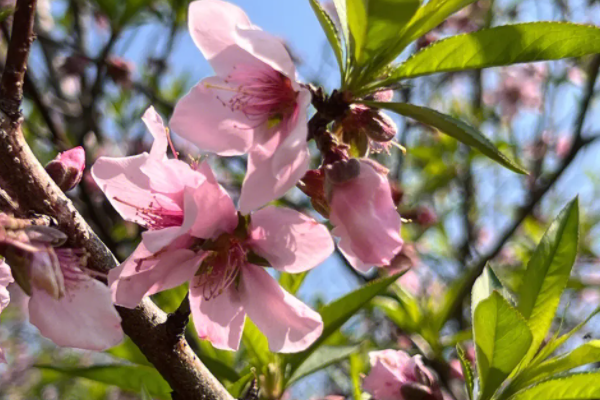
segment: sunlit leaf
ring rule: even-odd
[[[518,392],[513,396],[508,399],[512,400],[540,400],[544,399],[561,400],[594,400],[600,398],[600,385],[597,384],[600,379],[600,372],[590,372],[586,373],[581,373],[571,374],[547,380],[522,391]]]

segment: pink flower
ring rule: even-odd
[[[78,185],[82,178],[85,167],[85,152],[83,147],[79,146],[61,153],[54,159],[47,164],[45,168],[47,172],[59,187],[65,192],[74,188]]]
[[[183,239],[196,230],[195,224],[196,218],[202,210],[202,205],[198,206],[196,197],[196,190],[207,178],[184,162],[176,159],[167,159],[168,135],[160,117],[151,106],[142,118],[155,140],[149,154],[145,153],[135,156],[119,158],[103,157],[99,158],[92,168],[92,174],[96,182],[113,206],[125,220],[135,222],[149,230],[142,235],[143,244],[152,254],[159,251],[179,239]]]
[[[5,260],[0,259],[0,313],[6,308],[10,300],[10,296],[7,287],[10,283],[14,282],[9,266],[3,261]],[[3,351],[0,347],[0,363],[6,363],[6,359]]]
[[[190,3],[189,11],[189,29],[195,43],[214,68],[216,76],[204,79],[177,103],[170,124],[176,132],[206,151],[226,156],[249,154],[247,173],[242,189],[239,204],[240,211],[246,214],[283,195],[296,184],[308,169],[309,156],[307,144],[307,108],[311,100],[310,92],[295,81],[295,69],[292,59],[281,41],[254,26],[243,11],[235,5],[219,0],[203,0]]]
[[[369,353],[371,371],[365,378],[363,382],[363,389],[368,392],[377,400],[409,400],[417,398],[427,400],[442,400],[442,395],[437,380],[433,374],[424,364],[420,355],[411,357],[405,352],[388,349]]]
[[[60,248],[50,252],[39,251],[40,257],[35,258],[31,265],[32,274],[31,295],[28,306],[30,322],[37,327],[42,335],[60,346],[102,351],[119,344],[123,338],[121,319],[113,305],[109,288],[91,276],[91,272],[86,269],[86,255],[80,250]],[[56,262],[58,269],[48,265]]]
[[[279,286],[264,268],[255,264],[261,259],[277,270],[293,273],[309,270],[325,260],[333,251],[333,242],[325,226],[296,211],[269,206],[252,214],[248,222],[236,214],[232,200],[218,184],[206,162],[198,168],[208,178],[196,192],[197,201],[210,205],[196,222],[198,233],[165,249],[162,253],[153,255],[142,244],[120,268],[119,274],[110,274],[115,301],[125,307],[135,307],[144,296],[190,281],[190,301],[194,323],[200,337],[210,341],[217,349],[238,350],[246,314],[268,338],[271,351],[294,352],[304,350],[321,335],[322,323],[320,316]]]
[[[357,160],[353,159],[346,161],[339,161],[328,166],[326,170],[330,210],[330,221],[335,227],[331,233],[340,238],[338,246],[340,250],[355,269],[365,272],[369,270],[371,266],[385,266],[389,264],[397,253],[401,250],[403,242],[400,236],[401,219],[393,202],[389,182],[385,175],[385,169],[378,164],[366,159]]]

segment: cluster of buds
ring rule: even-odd
[[[363,388],[378,400],[409,400],[413,399],[428,400],[442,400],[443,396],[437,379],[433,372],[425,366],[422,357],[418,355],[412,357],[403,351],[387,350],[373,352],[369,354],[371,366],[371,371],[365,378],[363,382]]]

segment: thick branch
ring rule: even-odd
[[[0,175],[3,187],[18,204],[20,213],[27,214],[33,212],[53,217],[57,221],[59,229],[69,237],[68,246],[86,249],[90,254],[88,268],[104,272],[116,267],[117,263],[113,255],[91,230],[72,204],[49,177],[28,146],[20,129],[22,119],[18,119],[27,57],[32,37],[31,33],[35,0],[18,0],[14,26],[5,72],[2,78],[0,105],[5,114],[0,116]],[[166,315],[149,300],[145,300],[140,306],[133,310],[120,308],[123,329],[170,384],[178,398],[189,400],[232,400],[231,396],[199,360],[183,338],[173,338],[167,328]]]

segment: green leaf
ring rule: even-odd
[[[491,159],[497,162],[501,165],[515,172],[522,174],[527,174],[525,170],[507,157],[496,148],[481,132],[461,121],[450,116],[428,108],[406,103],[391,103],[364,101],[362,102],[371,107],[381,108],[389,110],[404,116],[412,118],[420,122],[431,126],[463,143],[476,149]]]
[[[353,346],[323,346],[311,354],[294,372],[287,384],[288,386],[302,378],[347,358],[352,354],[360,350],[360,345],[355,345]]]
[[[211,372],[216,377],[220,380],[226,380],[232,382],[234,382],[240,379],[239,374],[231,367],[219,359],[214,358],[206,355],[199,355],[199,357],[202,362]]]
[[[398,40],[394,45],[390,47],[386,55],[385,59],[382,60],[381,65],[385,65],[394,60],[409,44],[430,31],[439,25],[451,15],[478,0],[430,0],[416,11],[410,20],[402,30],[397,33]]]
[[[472,289],[471,300],[471,309],[473,314],[479,302],[488,298],[494,291],[498,291],[506,300],[511,300],[511,295],[504,287],[490,266],[486,265],[482,273],[475,282]]]
[[[534,367],[523,370],[515,379],[510,386],[513,392],[520,390],[534,383],[548,378],[554,375],[591,363],[600,362],[600,340],[595,340],[584,344],[570,352],[550,359]]]
[[[460,345],[457,345],[456,348],[465,381],[468,396],[470,400],[473,400],[474,384],[474,373],[472,367],[471,362],[467,359],[465,351]]]
[[[420,0],[347,0],[348,21],[354,44],[355,57],[359,64],[364,64],[388,49],[391,44],[397,40],[398,34],[407,24],[420,6]]]
[[[153,400],[152,397],[152,396],[147,389],[145,385],[142,385],[142,389],[140,394],[141,400]]]
[[[516,309],[511,306],[499,293],[494,291],[488,298],[479,302],[475,310],[473,328],[476,351],[477,366],[480,382],[480,400],[488,400],[519,363],[531,345],[532,337],[526,322]]]
[[[241,398],[244,393],[244,390],[253,379],[256,375],[252,372],[251,372],[241,377],[239,380],[238,380],[229,386],[228,389],[229,393],[236,399]]]
[[[579,230],[579,217],[578,202],[577,197],[564,208],[548,229],[537,247],[528,264],[519,293],[519,301],[518,308],[530,327],[533,337],[531,348],[528,354],[528,360],[532,359],[549,330],[559,304],[561,295],[568,281],[577,253]]]
[[[591,313],[587,318],[567,333],[559,337],[559,332],[557,331],[553,337],[549,340],[547,344],[543,347],[541,349],[531,363],[531,365],[536,365],[551,355],[561,346],[577,332],[585,325],[596,315],[600,312],[600,307],[599,307]]]
[[[309,0],[311,6],[331,46],[337,61],[342,79],[344,78],[345,65],[344,64],[344,58],[342,46],[342,42],[337,29],[330,16],[325,11],[318,0]]]
[[[303,282],[307,275],[309,271],[305,271],[305,272],[293,274],[282,272],[280,276],[279,281],[280,285],[287,291],[292,294],[296,294]]]
[[[600,398],[600,385],[597,384],[600,379],[600,372],[592,372],[571,374],[544,381],[518,393],[508,399],[512,400],[585,400],[591,400]]]
[[[143,388],[152,396],[161,399],[169,400],[171,397],[171,389],[169,385],[154,368],[138,365],[133,366],[125,365],[103,365],[88,367],[75,368],[59,367],[47,365],[36,365],[38,369],[51,371],[60,373],[66,376],[85,378],[93,381],[115,386],[127,391],[136,393],[140,393]]]
[[[382,85],[387,85],[403,79],[436,73],[485,68],[528,62],[560,59],[600,53],[600,29],[593,26],[559,22],[537,22],[495,27],[452,37],[438,41],[414,55],[392,72]]]
[[[149,366],[152,367],[152,365],[145,356],[133,342],[127,337],[122,343],[105,352],[112,355],[112,356],[120,358],[131,362],[136,364]]]
[[[361,354],[357,353],[353,353],[350,357],[350,376],[352,384],[353,391],[353,395],[355,400],[361,400],[362,398],[361,374],[365,372],[366,368],[366,364]]]
[[[314,352],[334,333],[358,311],[376,296],[385,290],[390,285],[396,281],[402,274],[402,273],[389,277],[380,279],[373,281],[338,299],[322,307],[320,311],[324,325],[322,335],[309,348],[302,352],[292,355],[286,356],[286,361],[290,366],[292,374],[305,362],[310,355]]]
[[[247,348],[256,366],[260,368],[267,365],[274,360],[275,354],[270,352],[267,339],[264,335],[249,318],[246,318],[245,326],[242,337],[242,341]]]

